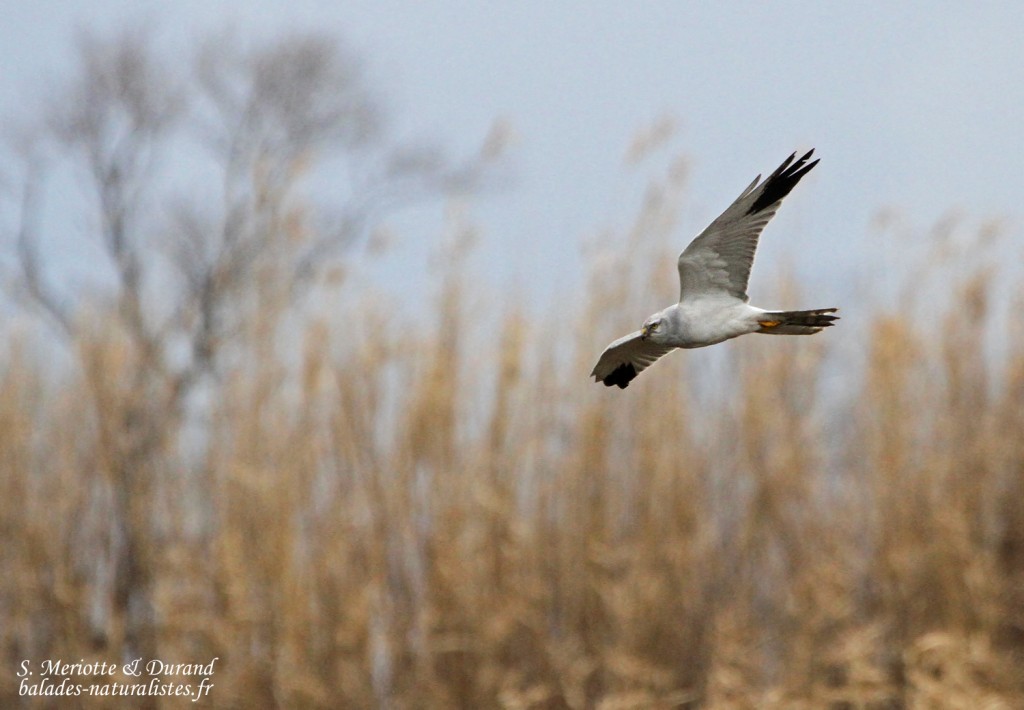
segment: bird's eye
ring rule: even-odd
[[[654,322],[650,324],[649,330],[654,331],[658,329],[660,325],[660,322]]]

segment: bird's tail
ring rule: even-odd
[[[837,312],[836,307],[823,309],[800,311],[767,311],[758,318],[760,328],[755,332],[767,334],[796,335],[807,335],[816,333],[826,327],[831,326],[838,317],[830,314]]]

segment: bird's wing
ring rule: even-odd
[[[641,339],[641,331],[636,331],[611,343],[601,355],[591,374],[594,378],[609,387],[615,385],[623,389],[641,372],[661,357],[675,348],[671,346],[657,345],[648,340]]]
[[[759,237],[765,226],[777,211],[783,198],[792,190],[802,177],[817,164],[818,160],[808,163],[813,149],[794,162],[796,153],[790,156],[762,183],[760,174],[724,212],[687,246],[678,259],[680,282],[680,302],[689,297],[724,291],[736,298],[747,301],[746,288]]]

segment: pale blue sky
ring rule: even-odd
[[[270,36],[283,29],[326,29],[347,40],[366,61],[371,82],[389,99],[400,132],[435,137],[455,153],[474,150],[497,117],[510,123],[517,137],[509,153],[511,181],[505,188],[472,201],[471,214],[483,233],[476,264],[500,287],[517,283],[537,307],[577,282],[581,271],[580,242],[585,235],[627,223],[649,173],[626,168],[622,157],[635,132],[664,114],[677,118],[679,128],[670,148],[692,158],[691,189],[678,236],[680,248],[758,173],[772,170],[792,150],[815,147],[822,162],[789,200],[763,239],[759,264],[783,260],[803,275],[817,274],[812,305],[833,304],[864,277],[864,264],[873,259],[870,220],[881,207],[895,207],[923,229],[954,208],[972,218],[1003,217],[1018,240],[1021,232],[1021,182],[1024,142],[1024,57],[1019,4],[1008,2],[717,3],[588,1],[465,2],[267,0],[150,2],[135,0],[6,0],[0,7],[0,103],[4,116],[16,115],[39,84],[68,70],[75,27],[113,32],[127,21],[150,23],[171,52],[199,35],[233,26],[240,35]],[[374,278],[414,283],[426,267],[425,246],[438,232],[434,219],[419,214],[405,225],[394,256],[373,270]],[[769,307],[772,278],[755,270],[751,294]]]

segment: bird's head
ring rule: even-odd
[[[658,314],[648,318],[641,327],[641,340],[652,340],[657,342],[658,337],[662,331],[662,316]]]

